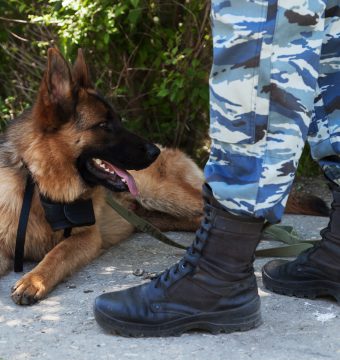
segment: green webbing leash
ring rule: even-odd
[[[286,246],[275,247],[256,251],[256,257],[293,257],[312,246],[319,241],[317,240],[302,240],[291,226],[286,226],[272,225],[266,227],[264,231],[264,240],[273,240],[282,242],[286,244]],[[139,230],[150,235],[155,238],[164,243],[171,246],[182,249],[188,248],[172,240],[164,234],[157,228],[147,221],[121,205],[110,196],[107,196],[107,203],[121,216]]]
[[[182,249],[186,249],[187,247],[180,244],[172,240],[164,234],[157,228],[147,221],[138,216],[133,212],[127,209],[120,204],[116,201],[109,195],[107,198],[107,203],[121,216],[126,220],[133,225],[139,230],[150,235],[155,238],[168,245],[176,247]]]
[[[283,242],[287,246],[282,246],[265,249],[257,250],[255,255],[258,257],[294,257],[298,255],[303,251],[311,247],[315,244],[319,242],[319,240],[302,240],[296,232],[292,226],[272,225],[265,228],[264,233],[263,240],[271,240]]]

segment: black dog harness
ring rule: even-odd
[[[94,225],[96,221],[93,208],[92,200],[77,200],[71,203],[65,203],[55,202],[45,197],[40,196],[41,203],[45,212],[45,216],[53,231],[64,230],[64,238],[71,237],[72,227],[78,227]],[[27,177],[25,190],[23,199],[23,203],[19,219],[16,241],[14,268],[14,272],[22,272],[23,268],[24,250],[27,226],[34,190],[35,184],[30,173],[29,173]]]

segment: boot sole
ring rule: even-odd
[[[326,280],[292,281],[282,281],[272,278],[263,268],[262,273],[262,278],[264,286],[269,290],[276,293],[283,295],[294,297],[303,298],[314,299],[322,297],[331,297],[335,299],[340,304],[340,284],[330,281]]]
[[[109,316],[94,307],[94,312],[96,320],[104,329],[110,333],[128,337],[160,337],[179,336],[186,332],[196,330],[209,332],[213,334],[226,333],[230,333],[240,331],[246,331],[257,327],[261,325],[262,321],[260,309],[260,299],[258,298],[253,301],[239,308],[220,312],[206,313],[186,317],[181,319],[160,324],[150,325],[121,321]]]

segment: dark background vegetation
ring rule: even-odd
[[[209,144],[208,133],[208,79],[211,63],[211,41],[209,17],[210,0],[66,0],[62,1],[58,0],[0,0],[0,129],[4,128],[6,122],[17,115],[32,103],[44,69],[48,47],[56,45],[70,62],[74,60],[78,47],[85,49],[95,84],[110,100],[119,111],[127,127],[163,145],[179,147],[188,153],[202,166],[207,161]],[[299,173],[313,174],[318,171],[312,163],[307,153],[303,157]]]

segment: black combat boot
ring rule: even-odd
[[[330,296],[340,302],[340,191],[339,188],[333,192],[334,200],[332,204],[332,209],[328,226],[321,231],[322,239],[320,243],[309,249],[301,253],[294,261],[276,260],[267,263],[263,268],[263,282],[266,288],[274,292],[285,295],[310,298],[311,299],[324,296]]]
[[[148,283],[122,291],[104,294],[98,297],[95,302],[94,310],[97,321],[106,329],[121,335],[130,336],[164,336],[179,335],[188,330],[197,329],[209,331],[213,333],[247,330],[261,325],[260,302],[253,267],[254,252],[259,241],[262,228],[264,223],[263,219],[254,219],[250,217],[236,216],[229,214],[213,197],[209,187],[205,185],[203,189],[204,207],[204,218],[195,240],[182,260]]]

